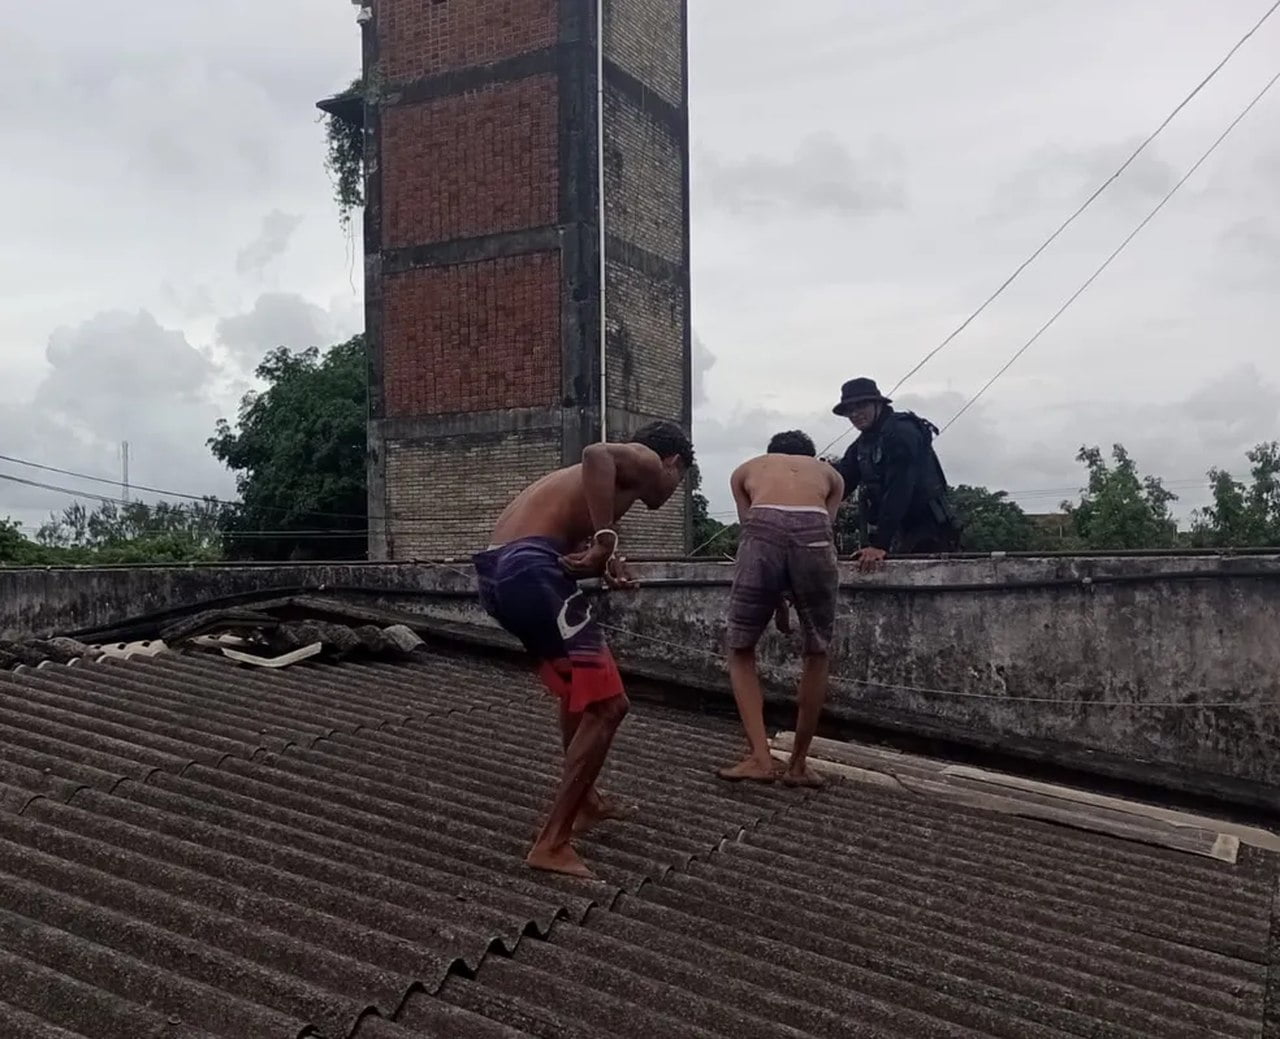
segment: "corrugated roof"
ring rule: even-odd
[[[1237,866],[847,783],[812,792],[719,783],[710,770],[741,749],[730,721],[640,705],[616,742],[606,788],[641,802],[641,816],[582,843],[600,879],[590,884],[528,871],[520,862],[555,779],[554,713],[523,670],[458,652],[433,651],[405,663],[306,664],[274,672],[176,653],[0,674],[0,1013],[9,1036],[319,1037],[705,1035],[738,1036],[1257,1036],[1266,982],[1273,868],[1269,857],[1246,848]]]
[[[709,857],[590,914],[584,926],[558,925],[548,942],[527,942],[508,960],[490,959],[472,982],[456,976],[445,983],[444,998],[539,1035],[925,1036],[1256,1036],[1262,1021],[1271,897],[1269,882],[1187,862],[1187,857],[1049,826],[1002,819],[852,784],[763,823]]]

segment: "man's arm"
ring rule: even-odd
[[[874,535],[871,540],[871,547],[887,552],[900,529],[909,508],[920,474],[924,445],[922,438],[917,430],[902,422],[891,430],[886,430],[882,440],[886,478]]]
[[[731,475],[730,486],[737,510],[739,523],[744,524],[751,506],[751,499],[746,486],[746,482],[751,463],[747,462],[739,466]]]
[[[587,446],[582,453],[582,476],[585,499],[594,532],[612,528],[618,517],[615,515],[617,492],[620,488],[632,488],[658,476],[661,470],[661,461],[653,451],[636,444],[595,443]]]

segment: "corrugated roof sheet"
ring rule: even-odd
[[[736,1036],[1257,1036],[1267,976],[1272,860],[1249,848],[1236,866],[845,783],[818,793],[719,783],[710,770],[741,749],[731,722],[640,705],[615,745],[606,787],[642,803],[636,821],[604,828],[582,848],[600,878],[592,884],[530,872],[520,862],[555,779],[554,713],[522,669],[440,650],[404,663],[307,664],[267,674],[211,656],[160,655],[0,674],[0,1011],[8,1035],[50,1037],[315,1037],[705,1035]]]

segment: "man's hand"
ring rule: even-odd
[[[626,565],[626,560],[624,556],[614,555],[607,563],[603,576],[604,583],[611,589],[628,589],[633,588],[637,585]]]
[[[614,555],[614,546],[607,542],[597,541],[584,550],[562,556],[560,560],[562,568],[567,575],[575,579],[585,579],[605,576],[606,569]]]
[[[792,629],[791,620],[790,602],[788,598],[784,596],[780,600],[776,609],[774,620],[777,630],[783,634],[790,634]]]
[[[626,566],[625,557],[616,554],[617,536],[613,531],[602,531],[586,549],[560,557],[561,566],[567,575],[575,579],[602,578],[606,586],[612,588],[624,588],[633,587],[634,583]]]
[[[858,564],[859,570],[864,573],[869,573],[879,568],[880,564],[886,559],[887,554],[885,550],[873,547],[866,547],[859,550],[853,557],[853,561]]]

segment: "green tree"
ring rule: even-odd
[[[218,502],[208,501],[185,503],[160,502],[153,504],[135,502],[119,505],[108,501],[91,512],[78,502],[51,517],[37,532],[36,540],[46,561],[84,564],[101,563],[163,563],[216,561],[222,557],[224,509]]]
[[[1077,504],[1063,502],[1062,508],[1069,516],[1076,535],[1086,550],[1154,549],[1176,547],[1179,539],[1176,523],[1170,513],[1169,506],[1177,496],[1165,489],[1159,477],[1142,476],[1122,445],[1113,445],[1112,464],[1108,464],[1098,447],[1082,447],[1076,458],[1088,469],[1088,487]]]
[[[363,336],[358,336],[321,354],[315,347],[296,353],[281,348],[269,353],[255,373],[268,387],[243,396],[235,426],[221,418],[209,445],[213,454],[235,472],[241,505],[227,523],[230,551],[236,556],[256,558],[362,558],[366,553],[366,449],[367,371]]]
[[[19,565],[41,565],[51,562],[45,550],[39,545],[27,538],[22,532],[20,525],[11,518],[0,519],[0,564]]]
[[[701,488],[701,477],[699,468],[695,464],[688,476],[691,492],[693,539],[693,551],[695,555],[705,557],[721,557],[727,554],[732,555],[736,553],[740,531],[737,523],[726,525],[709,515],[709,503]]]
[[[833,530],[837,550],[840,555],[853,554],[862,547],[866,529],[856,495],[844,500],[838,510]]]
[[[1036,547],[1036,531],[1032,522],[1017,504],[1009,500],[1006,491],[991,491],[986,488],[960,484],[949,490],[949,502],[962,528],[962,548],[971,552],[1028,551]]]
[[[1213,496],[1213,504],[1197,512],[1192,526],[1192,540],[1198,546],[1229,547],[1260,547],[1280,544],[1280,444],[1271,442],[1259,445],[1247,453],[1250,469],[1251,482],[1248,486],[1236,480],[1224,470],[1214,469],[1208,473]]]
[[[859,505],[859,496],[853,492],[840,504],[833,527],[833,534],[838,554],[844,555],[856,552],[862,545],[865,529]],[[840,460],[839,456],[821,455],[820,460],[838,468]]]

